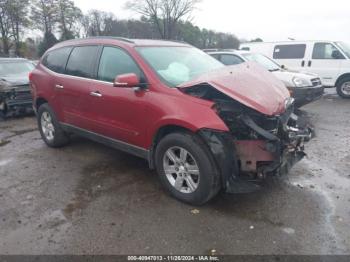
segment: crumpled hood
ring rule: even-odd
[[[283,113],[285,110],[285,102],[290,96],[289,92],[283,83],[272,74],[265,69],[254,62],[248,62],[243,64],[224,67],[200,76],[195,79],[181,85],[179,88],[186,88],[205,83],[209,84],[216,89],[235,100],[249,107],[266,115],[277,115]]]
[[[23,76],[10,77],[6,76],[0,76],[0,91],[2,90],[4,91],[11,90],[17,87],[20,88],[29,89],[29,81],[28,76],[23,75]]]

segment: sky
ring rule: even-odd
[[[337,40],[350,42],[350,1],[346,0],[334,0],[330,1],[314,0],[243,0],[236,1],[221,0],[203,0],[192,15],[192,22],[201,28],[211,29],[217,31],[235,34],[240,39],[250,40],[258,37],[266,41],[283,41],[292,38],[298,40]],[[92,8],[114,13],[119,18],[138,18],[138,15],[129,11],[124,9],[126,0],[74,0],[77,6],[85,12]]]

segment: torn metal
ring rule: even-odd
[[[29,86],[29,84],[25,84],[13,85],[5,81],[0,81],[0,112],[4,117],[9,113],[17,113],[32,110],[32,98]]]
[[[244,192],[250,192],[257,188],[256,184],[250,182],[257,182],[268,176],[286,174],[294,164],[301,160],[305,156],[304,149],[304,143],[310,141],[312,130],[306,126],[301,128],[298,124],[298,116],[294,114],[294,107],[292,98],[286,99],[285,104],[285,109],[282,113],[273,115],[266,115],[241,103],[221,92],[209,84],[205,83],[182,90],[188,94],[203,99],[214,102],[213,108],[225,124],[229,128],[230,132],[220,132],[213,130],[201,130],[200,134],[207,143],[214,157],[221,172],[223,180],[223,184],[227,192],[237,193]]]

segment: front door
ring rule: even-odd
[[[113,86],[114,79],[118,75],[129,73],[134,73],[139,77],[140,81],[144,81],[144,77],[142,72],[136,63],[127,52],[119,48],[107,46],[103,48],[97,73],[97,81],[94,81],[90,88],[90,92],[91,109],[90,114],[93,121],[93,126],[94,132],[120,141],[142,147],[144,137],[146,134],[147,119],[146,110],[146,101],[151,92],[147,89],[135,90],[132,88],[122,88]]]
[[[340,57],[333,57],[333,52],[337,50],[341,54],[337,47],[331,43],[323,42],[319,42],[314,44],[312,53],[311,58],[307,63],[307,67],[305,69],[309,72],[317,74],[321,79],[325,86],[334,86],[337,79],[339,75],[341,64],[345,58],[344,56]]]

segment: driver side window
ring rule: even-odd
[[[124,51],[119,48],[111,47],[104,47],[100,60],[97,79],[102,81],[113,82],[116,76],[118,75],[130,73],[135,73],[139,78],[142,82],[142,74],[140,69],[133,59]]]
[[[336,51],[339,51],[333,44],[329,43],[315,43],[312,56],[313,59],[335,59],[332,54]]]

